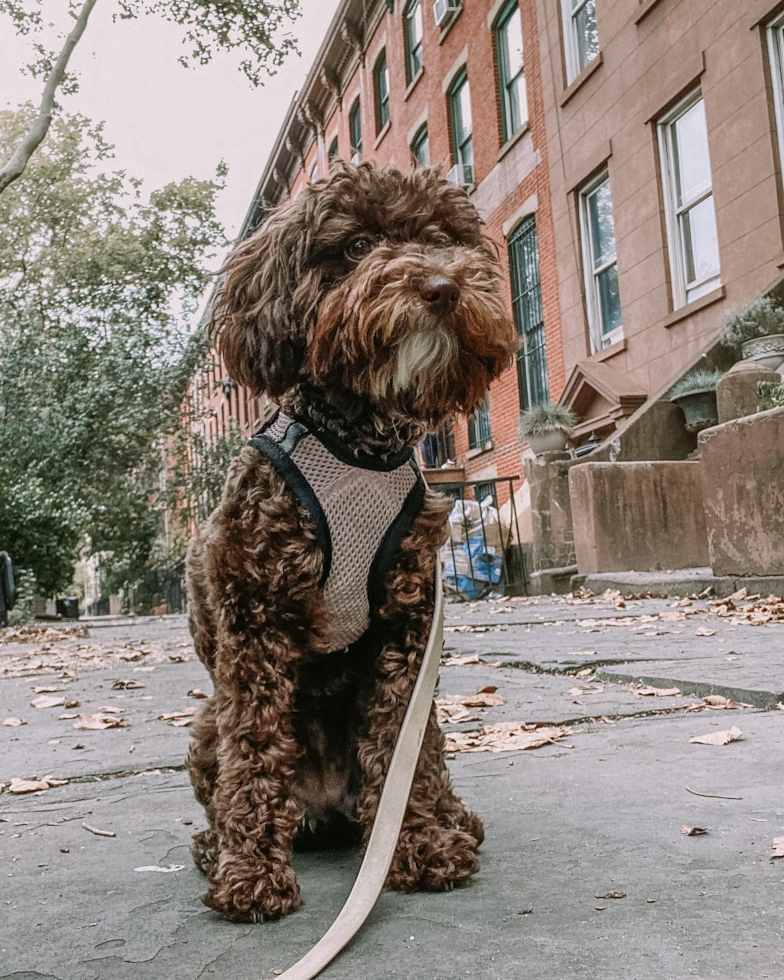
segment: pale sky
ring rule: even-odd
[[[147,191],[187,175],[208,179],[222,158],[229,166],[227,185],[218,202],[218,213],[231,237],[237,232],[293,94],[303,83],[337,5],[337,0],[301,0],[302,15],[291,27],[302,56],[290,55],[283,67],[261,87],[254,89],[237,67],[243,54],[219,54],[210,65],[185,69],[176,61],[183,51],[180,29],[157,16],[113,23],[112,14],[117,12],[116,0],[98,0],[84,34],[68,66],[80,76],[80,91],[75,95],[60,98],[65,109],[105,122],[105,137],[115,145],[115,161],[109,165],[144,180]],[[43,82],[21,74],[19,69],[31,59],[31,38],[16,38],[8,19],[0,16],[0,108],[13,107],[27,100],[39,103]],[[67,0],[45,0],[46,15],[67,9]]]

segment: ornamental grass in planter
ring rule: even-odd
[[[548,403],[533,406],[522,413],[519,424],[519,434],[521,438],[527,440],[533,452],[538,455],[548,452],[556,452],[565,450],[567,440],[573,436],[577,418],[571,410],[563,406]]]
[[[687,431],[695,433],[718,423],[716,388],[717,383],[724,373],[720,370],[697,369],[684,376],[671,388],[670,401],[676,403],[683,413]]]
[[[740,349],[743,360],[752,360],[775,370],[784,362],[784,308],[770,296],[762,296],[754,300],[742,309],[725,313],[721,338],[723,345],[732,349]]]

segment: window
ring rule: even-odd
[[[523,45],[521,12],[516,0],[503,11],[495,29],[495,41],[498,66],[502,112],[502,134],[504,143],[528,121],[526,86],[523,58]]]
[[[784,166],[784,14],[771,23],[767,32],[775,101],[775,108],[780,158],[782,166]]]
[[[567,75],[567,81],[571,83],[599,53],[599,45],[595,6],[595,0],[561,0],[562,4]]]
[[[412,141],[411,148],[412,155],[415,166],[430,166],[430,160],[429,143],[427,126],[425,123],[416,133]]]
[[[485,444],[491,439],[491,435],[489,409],[489,397],[485,395],[484,403],[468,420],[468,429],[469,449],[484,448]]]
[[[318,160],[315,160],[311,167],[309,174],[309,182],[312,183],[318,179]]]
[[[427,468],[440,468],[450,463],[454,465],[456,459],[453,426],[451,419],[446,422],[434,433],[427,434],[419,446],[424,464]]]
[[[422,8],[419,0],[412,0],[405,9],[404,19],[405,31],[406,66],[406,78],[409,83],[414,79],[423,67],[423,52],[422,43],[423,31]]]
[[[512,233],[508,245],[514,321],[522,341],[516,357],[521,411],[549,400],[549,392],[538,252],[538,239],[535,220],[533,216],[523,220]]]
[[[592,351],[596,352],[620,339],[623,335],[619,294],[616,255],[616,246],[610,188],[608,175],[604,173],[580,192],[580,222],[588,317]]]
[[[660,122],[658,128],[665,196],[666,218],[674,303],[676,309],[715,289],[720,283],[719,256],[704,101],[698,89],[689,96]]]
[[[456,181],[460,184],[473,184],[473,166],[472,121],[470,98],[470,89],[465,68],[459,74],[449,90],[448,98],[453,162],[456,166],[462,168],[462,176]]]
[[[351,162],[355,164],[361,160],[362,154],[362,141],[361,124],[360,101],[358,97],[352,105],[349,114],[349,129],[351,152]]]
[[[328,151],[328,161],[330,162],[338,156],[338,138],[336,135],[330,144]]]
[[[374,72],[374,86],[376,121],[376,132],[380,132],[389,120],[390,116],[389,101],[389,73],[385,51],[382,51],[375,63]]]

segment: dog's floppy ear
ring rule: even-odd
[[[306,320],[316,302],[313,277],[303,269],[309,245],[313,199],[307,187],[298,200],[273,214],[262,227],[233,251],[222,269],[222,278],[210,314],[207,334],[224,361],[231,378],[257,395],[265,392],[275,398],[296,384],[304,356],[307,325]]]

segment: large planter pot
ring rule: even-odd
[[[784,363],[784,333],[759,337],[743,342],[742,347],[742,355],[744,360],[751,360],[775,370]]]
[[[672,399],[683,412],[686,430],[692,433],[698,432],[704,429],[718,424],[717,395],[714,387],[697,389],[688,393]]]
[[[564,451],[568,437],[566,433],[560,430],[551,430],[537,435],[531,434],[527,436],[530,448],[538,456],[550,452],[560,452]]]

